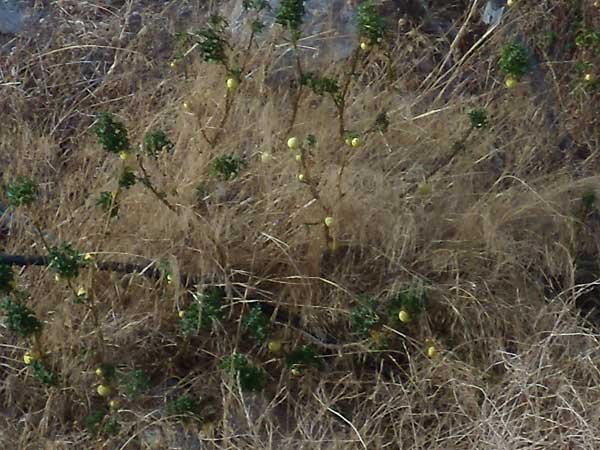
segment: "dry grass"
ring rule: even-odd
[[[297,179],[298,168],[284,142],[292,101],[285,61],[269,64],[286,50],[263,41],[249,52],[252,76],[242,82],[219,144],[213,148],[202,138],[201,129],[212,135],[224,109],[223,70],[191,58],[184,68],[168,69],[176,30],[202,22],[203,12],[178,1],[162,10],[157,2],[124,2],[120,9],[67,1],[52,4],[53,17],[39,27],[40,38],[17,37],[13,56],[1,62],[0,174],[4,184],[18,175],[28,175],[40,183],[41,195],[34,209],[15,211],[8,236],[0,242],[2,253],[44,254],[31,222],[42,223],[52,239],[70,241],[81,251],[98,252],[98,259],[134,262],[169,260],[175,270],[226,286],[230,305],[222,324],[188,342],[179,335],[177,311],[189,304],[192,287],[126,274],[87,271],[80,281],[97,296],[104,349],[100,348],[90,312],[69,300],[69,292],[44,268],[21,268],[18,283],[31,293],[33,308],[45,324],[42,341],[62,381],[49,389],[36,381],[21,360],[28,344],[1,328],[0,447],[8,449],[120,449],[237,448],[491,450],[600,448],[600,382],[597,320],[592,316],[598,278],[598,213],[581,211],[581,196],[597,186],[598,91],[570,90],[576,75],[571,62],[583,56],[565,44],[574,37],[567,32],[578,11],[568,1],[528,3],[509,13],[500,26],[486,37],[473,18],[463,27],[467,37],[452,46],[453,36],[436,37],[401,23],[392,52],[393,87],[389,82],[389,59],[375,52],[366,71],[352,84],[346,122],[354,130],[368,129],[379,112],[388,111],[392,126],[384,136],[373,135],[361,149],[349,150],[339,140],[333,105],[311,94],[302,98],[293,135],[315,134],[318,143],[310,176],[317,181],[325,212]],[[100,192],[115,189],[119,161],[102,151],[90,130],[96,113],[109,109],[127,124],[133,143],[157,126],[168,131],[177,147],[147,168],[177,212],[168,209],[139,184],[124,196],[120,216],[104,235],[106,217],[94,204]],[[391,348],[376,353],[350,331],[348,318],[359,294],[382,298],[419,279],[427,284],[428,310],[413,323],[384,329]],[[96,395],[94,369],[101,360],[112,360],[123,373],[140,367],[150,374],[152,388],[135,401],[122,396],[117,434],[95,438],[84,431],[83,418],[105,402]],[[296,319],[275,326],[287,350],[311,342],[321,351],[325,367],[294,378],[282,361],[245,335],[239,318],[258,300]],[[515,36],[525,36],[530,47],[546,57],[515,91],[507,91],[497,64],[501,47]],[[247,394],[218,368],[221,359],[235,351],[241,351],[269,373],[265,391]],[[204,422],[170,418],[164,404],[182,391],[201,398]],[[212,160],[221,154],[236,154],[248,163],[237,179],[222,182],[209,175]],[[463,150],[449,160],[453,144],[469,129],[468,110],[487,107],[492,128],[471,133]],[[328,213],[336,219],[331,232],[342,247],[329,252],[319,224]],[[320,61],[315,67],[327,74],[343,73],[345,61]],[[464,25],[471,3],[449,11],[457,31]],[[582,1],[583,22],[597,29],[600,13]],[[548,51],[539,45],[546,30],[557,29],[558,43]],[[134,34],[123,18],[137,9],[144,26]],[[351,152],[349,159],[338,196],[338,175],[342,154]],[[431,360],[425,353],[426,340],[434,339],[440,354]],[[201,181],[209,193],[199,201],[195,188]],[[260,162],[263,151],[272,152],[272,161]],[[426,179],[431,193],[416,189]]]

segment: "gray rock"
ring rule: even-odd
[[[18,1],[10,0],[0,0],[0,34],[16,35],[21,30],[23,23],[23,11],[20,9]]]

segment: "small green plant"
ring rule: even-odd
[[[172,151],[175,145],[170,141],[168,137],[164,131],[158,130],[159,131],[148,132],[144,137],[144,143],[143,148],[146,154],[151,157],[155,159],[164,151],[168,153]]]
[[[398,320],[407,322],[425,310],[426,306],[426,301],[425,290],[422,284],[418,283],[413,283],[408,287],[400,291],[389,299],[389,303],[388,312],[391,323],[397,323]],[[401,311],[407,314],[408,320],[404,320],[400,318]]]
[[[266,377],[264,371],[258,367],[251,365],[245,356],[239,353],[233,353],[232,355],[224,359],[221,364],[221,368],[226,370],[238,378],[242,389],[246,391],[259,391],[264,388],[266,381]]]
[[[270,319],[268,315],[264,313],[260,307],[253,307],[244,322],[244,328],[248,331],[260,342],[265,342],[271,333],[270,327],[271,323]]]
[[[390,122],[386,112],[382,112],[377,115],[377,116],[375,120],[373,128],[374,130],[382,135],[386,133],[388,131],[390,124]]]
[[[65,279],[72,279],[78,276],[81,268],[85,266],[85,260],[82,254],[71,246],[69,243],[63,243],[59,246],[54,246],[49,249],[49,262],[48,266],[55,271],[60,278]]]
[[[219,63],[227,66],[227,62],[226,49],[228,45],[226,39],[222,36],[228,24],[223,16],[216,14],[209,18],[207,27],[194,33],[198,50],[205,62],[212,63]]]
[[[101,434],[106,435],[115,435],[118,431],[120,427],[115,417],[111,416],[104,410],[94,410],[89,415],[84,418],[84,425],[87,431],[92,435],[97,435]]]
[[[7,294],[13,291],[16,284],[15,275],[11,267],[5,264],[0,264],[0,294]]]
[[[238,175],[242,168],[245,164],[243,160],[233,155],[223,155],[221,156],[217,156],[212,162],[210,170],[211,174],[216,177],[227,180],[234,178]]]
[[[123,382],[125,387],[125,391],[130,398],[136,398],[148,390],[151,387],[149,375],[141,369],[136,369],[131,372],[124,377]]]
[[[195,302],[191,303],[189,307],[181,313],[180,327],[183,334],[187,335],[192,334],[197,334],[200,329],[209,329],[213,322],[220,320],[223,315],[222,307],[225,296],[225,290],[220,287],[210,287],[201,294],[194,294]]]
[[[276,13],[275,20],[277,24],[281,25],[289,31],[293,42],[297,42],[301,35],[301,28],[305,11],[304,0],[282,0]]]
[[[324,96],[328,94],[337,106],[341,102],[339,82],[336,79],[324,77],[320,77],[314,73],[304,73],[300,81],[302,86],[307,86],[317,95]]]
[[[477,129],[482,129],[486,128],[489,124],[486,110],[482,108],[471,110],[468,114],[472,128]]]
[[[113,193],[109,191],[102,191],[99,197],[96,201],[96,205],[100,208],[106,213],[110,212],[111,217],[116,217],[118,214],[118,205],[113,198],[115,197]]]
[[[352,310],[350,316],[350,322],[352,331],[364,338],[370,337],[372,330],[380,323],[380,318],[376,311],[378,304],[377,299],[368,297],[370,298],[359,299],[360,305]]]
[[[294,350],[288,355],[286,357],[286,365],[294,371],[300,373],[306,368],[310,366],[318,368],[322,368],[322,363],[314,346],[310,345],[305,345]]]
[[[21,302],[6,298],[0,304],[0,308],[4,310],[6,315],[6,324],[9,330],[21,337],[27,338],[40,333],[42,329],[42,323],[37,318],[34,312]]]
[[[190,416],[198,416],[200,411],[199,410],[199,405],[196,399],[192,395],[188,394],[183,394],[168,402],[166,409],[167,413],[173,415],[181,416],[185,415]]]
[[[586,191],[582,196],[581,201],[585,212],[586,211],[590,211],[593,207],[595,203],[596,197],[595,192],[593,191]]]
[[[103,149],[110,153],[118,154],[129,150],[130,144],[128,136],[128,132],[124,124],[114,119],[111,113],[102,112],[99,116],[98,120],[94,129],[99,142]]]
[[[380,43],[383,39],[385,30],[383,17],[379,14],[378,6],[371,0],[365,0],[358,6],[358,17],[359,33],[362,38],[367,40],[371,44]]]
[[[517,42],[513,42],[504,46],[501,56],[500,65],[501,70],[507,75],[513,77],[517,80],[529,72],[530,68],[529,63],[529,52],[525,46]]]
[[[15,181],[9,184],[6,189],[6,194],[8,201],[8,205],[15,208],[18,207],[31,205],[36,199],[38,189],[36,184],[30,179],[23,176],[18,176]]]
[[[30,367],[34,375],[34,377],[44,384],[50,386],[56,385],[58,381],[58,375],[44,364],[41,360],[36,360],[31,363]]]
[[[137,179],[138,179],[134,171],[129,167],[125,167],[123,170],[118,182],[120,188],[125,189],[129,189],[136,184]]]

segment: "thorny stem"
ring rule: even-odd
[[[176,208],[167,200],[164,197],[154,186],[151,181],[149,176],[142,162],[141,158],[138,158],[138,165],[143,175],[144,179],[143,183],[156,197],[159,200],[172,211],[177,213]]]
[[[295,124],[299,108],[301,98],[303,91],[302,80],[304,75],[300,58],[299,51],[296,39],[292,38],[292,46],[294,51],[295,59],[295,66],[297,82],[297,90],[296,95],[293,102],[292,115],[286,131],[285,136],[289,135]]]

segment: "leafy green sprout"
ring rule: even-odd
[[[114,201],[114,193],[107,191],[101,192],[99,197],[96,201],[96,205],[100,208],[107,214],[110,210],[111,217],[116,217],[118,214],[118,205]],[[112,210],[110,209],[112,205]]]
[[[135,398],[148,390],[151,386],[149,377],[147,373],[141,369],[136,369],[131,372],[124,377],[123,382],[127,395],[131,398]]]
[[[477,129],[483,129],[488,127],[489,123],[486,110],[482,108],[478,108],[480,109],[475,109],[469,112],[468,114],[472,128]]]
[[[402,290],[390,298],[388,310],[389,317],[392,323],[399,321],[398,315],[401,310],[408,312],[413,317],[425,311],[426,305],[426,299],[424,287],[420,284],[414,284]]]
[[[239,173],[244,166],[245,166],[245,162],[240,158],[233,155],[222,155],[216,157],[212,162],[210,170],[211,174],[216,177],[221,179],[228,180],[235,178]]]
[[[58,381],[58,375],[44,364],[42,361],[36,360],[31,363],[30,367],[33,372],[35,378],[45,385],[52,386],[56,385]]]
[[[286,356],[286,365],[293,369],[295,368],[301,370],[309,366],[312,366],[318,368],[322,368],[322,363],[318,356],[316,349],[311,345],[305,345],[301,347],[294,350]]]
[[[115,435],[118,431],[120,427],[115,417],[108,415],[106,411],[100,410],[93,410],[84,420],[84,425],[87,431],[92,435],[104,434],[107,435]]]
[[[109,113],[104,112],[100,114],[94,130],[100,144],[107,152],[115,154],[129,150],[130,146],[127,129],[123,123],[114,119],[113,115]]]
[[[377,300],[373,298],[367,298],[365,299],[360,299],[360,305],[352,310],[350,316],[350,322],[352,331],[364,338],[370,337],[372,331],[380,322],[380,318],[376,311],[378,304]]]
[[[385,33],[385,29],[383,17],[379,13],[378,6],[371,0],[366,0],[359,5],[358,10],[358,23],[360,36],[369,40],[369,43],[373,44],[380,43],[383,39]]]
[[[4,264],[0,264],[0,293],[8,294],[14,290],[16,283],[15,275],[12,269],[9,265]]]
[[[313,73],[307,73],[302,75],[300,82],[302,86],[307,86],[317,95],[324,96],[329,95],[337,106],[340,104],[342,100],[340,92],[340,87],[338,81],[332,78],[320,77]]]
[[[526,47],[522,43],[514,42],[503,46],[500,62],[500,68],[505,74],[518,79],[528,73],[530,69],[529,60],[529,53]]]
[[[244,322],[244,328],[248,331],[260,342],[265,342],[271,333],[270,327],[271,323],[270,319],[268,315],[264,313],[260,307],[256,306],[251,309],[250,313]]]
[[[195,302],[191,303],[187,309],[182,311],[180,322],[180,329],[184,335],[196,334],[202,329],[209,329],[213,322],[218,321],[223,317],[223,313],[222,309],[225,296],[225,290],[221,287],[210,287],[200,294],[194,294]]]
[[[196,399],[192,395],[188,394],[182,394],[168,403],[166,409],[167,413],[172,415],[181,416],[187,415],[188,416],[197,416],[199,413],[199,405]]]
[[[595,192],[591,191],[586,191],[582,196],[581,201],[585,211],[590,211],[593,207],[595,203],[596,197]]]
[[[377,116],[375,120],[374,127],[375,131],[379,132],[382,136],[384,134],[388,131],[390,124],[390,122],[386,112],[382,112],[377,115]]]
[[[9,184],[6,189],[6,194],[8,201],[8,205],[15,208],[30,205],[35,201],[38,190],[37,185],[30,179],[23,176],[18,176],[15,181]]]
[[[72,279],[78,276],[81,268],[85,266],[85,261],[82,254],[72,247],[70,243],[63,243],[59,246],[54,246],[49,249],[49,262],[48,266],[56,272],[62,279]]]
[[[10,331],[23,338],[28,338],[40,333],[42,329],[42,322],[38,320],[34,312],[24,304],[21,302],[6,298],[0,304],[0,308],[4,310],[6,315],[6,325],[9,330]]]
[[[118,183],[121,188],[125,189],[129,189],[136,184],[138,178],[133,170],[129,167],[125,167],[119,179]]]
[[[144,136],[144,143],[143,147],[147,155],[155,159],[164,151],[168,153],[172,151],[174,147],[174,145],[169,139],[166,133],[161,130],[149,132]]]
[[[210,63],[220,63],[227,66],[227,59],[226,52],[227,42],[223,36],[223,34],[227,26],[227,22],[223,16],[217,15],[213,15],[209,20],[207,27],[194,33],[198,50],[200,53],[204,61]]]
[[[227,357],[222,361],[221,368],[226,370],[233,374],[239,381],[241,388],[245,391],[259,391],[263,389],[266,383],[266,373],[260,368],[250,364],[245,356],[239,353],[233,353],[231,356]]]
[[[305,11],[304,0],[281,0],[280,6],[276,12],[275,21],[278,24],[289,30],[293,42],[297,42],[301,35],[301,28]]]

